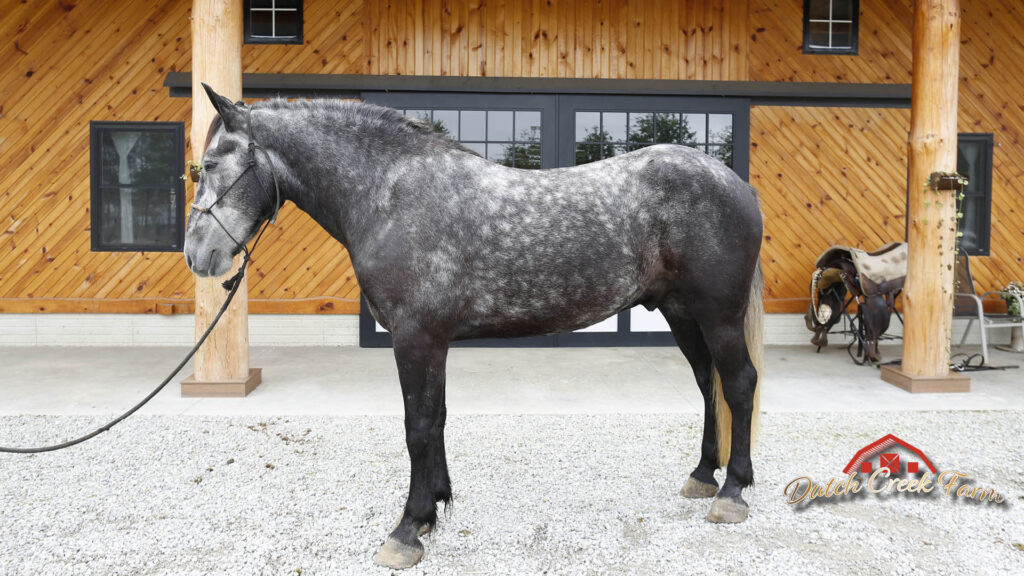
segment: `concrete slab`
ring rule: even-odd
[[[483,349],[452,349],[448,367],[448,406],[451,414],[576,414],[700,412],[704,404],[683,356],[674,348]],[[398,415],[402,409],[397,373],[391,350],[348,347],[256,348],[252,352],[252,365],[263,369],[264,383],[246,398],[181,398],[178,383],[192,372],[191,365],[142,411],[151,414],[238,415]],[[1024,409],[1024,370],[972,372],[972,392],[965,394],[909,394],[881,380],[878,368],[855,366],[839,346],[816,354],[810,346],[768,346],[761,409],[770,412],[837,412],[927,410],[989,410]],[[187,351],[182,348],[0,348],[4,376],[0,384],[0,415],[35,414],[113,414],[127,408],[151,390]],[[993,365],[1024,364],[1024,356],[992,351]],[[899,348],[883,349],[885,358],[896,358]]]

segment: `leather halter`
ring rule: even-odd
[[[252,110],[251,106],[247,110],[247,128],[249,139],[247,147],[248,163],[246,167],[218,197],[208,207],[202,207],[195,202],[191,204],[192,209],[202,214],[209,214],[225,233],[235,244],[237,249],[245,254],[243,263],[234,277],[223,283],[224,287],[229,290],[239,281],[244,273],[246,263],[251,261],[251,251],[244,242],[237,240],[228,230],[212,209],[223,199],[228,195],[247,173],[252,172],[264,193],[269,195],[269,191],[256,168],[256,151],[261,151],[266,159],[272,178],[274,187],[274,202],[272,214],[264,222],[252,246],[253,251],[269,225],[275,223],[281,205],[279,186],[272,160],[268,152],[255,141],[253,133]]]

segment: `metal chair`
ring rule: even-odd
[[[956,287],[957,291],[954,296],[954,317],[968,317],[969,321],[958,346],[963,346],[974,322],[978,321],[981,334],[982,352],[985,363],[989,363],[987,331],[996,328],[1024,327],[1024,318],[1012,316],[1008,314],[985,314],[983,306],[983,300],[993,295],[999,295],[1000,291],[993,291],[977,294],[975,289],[967,255],[961,251],[957,254],[956,265]],[[1024,311],[1024,304],[1017,297],[1019,310]]]

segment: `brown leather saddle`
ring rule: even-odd
[[[895,309],[895,301],[903,287],[907,268],[907,243],[891,242],[872,252],[841,245],[832,246],[821,254],[817,260],[811,283],[811,303],[805,317],[807,328],[815,333],[810,341],[820,349],[828,344],[828,332],[845,317],[848,323],[842,333],[854,336],[847,350],[858,364],[881,361],[877,342],[884,338]],[[856,311],[852,316],[847,310],[856,301]]]

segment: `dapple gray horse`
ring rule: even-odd
[[[452,494],[444,447],[446,358],[451,340],[561,333],[585,327],[636,305],[661,310],[694,372],[706,403],[701,459],[681,490],[684,497],[714,498],[708,517],[712,522],[741,522],[749,513],[740,491],[754,481],[749,449],[756,422],[762,343],[762,307],[759,256],[763,222],[755,191],[721,162],[693,149],[676,145],[657,145],[584,166],[536,171],[513,169],[487,161],[418,121],[386,108],[362,103],[269,101],[249,107],[225,99],[206,87],[217,113],[188,223],[184,252],[188,267],[199,276],[221,276],[261,225],[288,200],[309,214],[349,251],[354,269],[372,315],[392,334],[405,408],[406,443],[411,461],[410,492],[401,518],[376,555],[377,563],[396,568],[410,567],[423,556],[420,538],[437,522],[437,502],[449,502]],[[713,472],[727,464],[727,473],[720,491]]]

